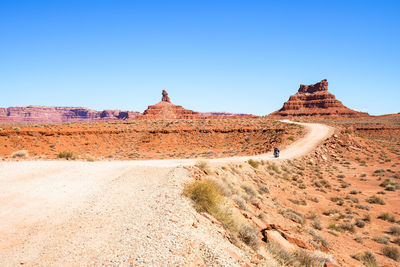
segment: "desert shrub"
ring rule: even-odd
[[[275,173],[280,174],[281,172],[276,164],[272,162],[268,162],[269,167],[268,165],[268,167],[269,169],[274,171]]]
[[[58,153],[57,157],[59,158],[70,159],[76,159],[76,156],[74,152],[68,151],[64,151],[59,153]]]
[[[354,239],[355,241],[361,244],[363,243],[363,239],[362,236],[356,236]]]
[[[248,211],[248,207],[244,199],[237,195],[234,195],[232,199],[233,199],[240,209]]]
[[[191,199],[192,200],[197,211],[201,212],[203,211],[207,212],[212,215],[221,222],[223,226],[233,231],[236,231],[237,226],[232,214],[225,204],[225,199],[223,195],[220,190],[219,186],[214,182],[210,180],[206,180],[202,181],[196,181],[192,183],[185,185],[183,192],[183,195]]]
[[[370,251],[365,251],[363,254],[362,252],[355,254],[357,255],[352,255],[353,258],[363,263],[365,266],[370,267],[378,267],[379,265],[377,262],[375,255]]]
[[[284,217],[289,219],[295,222],[302,224],[305,222],[304,215],[299,212],[297,212],[292,209],[288,209],[284,211],[280,211],[280,212]]]
[[[290,266],[292,264],[293,260],[293,258],[291,254],[287,251],[283,249],[274,243],[272,242],[268,242],[266,246],[267,250],[273,255],[275,259],[279,261],[282,265],[286,266]]]
[[[361,219],[357,218],[355,224],[357,227],[362,228],[366,225],[365,221]]]
[[[342,182],[341,184],[341,188],[346,188],[350,186],[352,184],[350,184],[346,182]]]
[[[266,193],[267,194],[271,193],[270,192],[267,186],[263,185],[264,184],[259,184],[259,189],[258,191],[262,194]]]
[[[304,250],[299,249],[294,252],[294,256],[296,261],[299,265],[300,266],[310,267],[315,266],[315,261],[313,257],[307,252]]]
[[[201,211],[205,211],[211,214],[217,207],[223,203],[223,197],[217,184],[212,181],[207,180],[203,181],[197,181],[193,183],[186,186],[184,190],[184,195],[188,197],[194,201],[196,209],[201,212]]]
[[[307,205],[306,201],[304,200],[291,199],[287,199],[294,204],[299,205],[303,205],[303,206]]]
[[[331,197],[330,199],[332,202],[343,201],[343,199],[339,197]]]
[[[327,210],[323,212],[323,215],[327,216],[331,216],[329,215],[333,214],[339,213],[339,210],[335,209],[329,209],[331,210]]]
[[[328,180],[324,179],[321,179],[320,182],[325,188],[331,188],[331,185]]]
[[[260,240],[258,236],[258,231],[253,228],[252,226],[248,225],[243,225],[239,230],[239,238],[245,243],[251,247],[255,250],[257,250],[260,245]]]
[[[248,162],[248,164],[252,167],[256,169],[259,167],[259,162],[252,159],[249,159]]]
[[[393,235],[399,236],[400,234],[400,227],[398,226],[392,225],[391,227],[390,225],[389,232]]]
[[[313,220],[317,218],[319,216],[313,211],[308,211],[305,216],[306,219],[310,219]]]
[[[339,197],[331,197],[330,199],[331,201],[336,203],[337,205],[342,206],[344,203],[343,199]]]
[[[343,233],[343,232],[348,231],[352,233],[356,232],[355,231],[354,226],[355,225],[348,222],[346,223],[337,224],[333,223],[329,224],[328,228],[335,231]]]
[[[396,244],[400,246],[400,237],[396,237],[398,238],[396,238],[392,241],[395,245]]]
[[[355,207],[359,209],[366,210],[370,210],[371,207],[369,205],[357,204]]]
[[[315,218],[311,223],[312,227],[318,230],[322,230],[322,228],[321,223],[319,218]]]
[[[316,197],[308,197],[307,199],[316,203],[319,203],[319,199]]]
[[[207,179],[213,182],[218,186],[219,190],[224,196],[229,197],[232,195],[232,191],[231,190],[232,186],[229,184],[225,183],[222,181],[218,179],[211,177],[210,177]]]
[[[327,248],[329,247],[329,245],[328,241],[321,236],[316,233],[313,229],[308,228],[307,231],[313,238],[313,240]]]
[[[254,197],[256,195],[256,191],[254,190],[252,186],[244,184],[244,185],[241,186],[241,187],[249,196]]]
[[[13,158],[27,158],[29,155],[27,151],[25,150],[18,150],[20,151],[13,152],[12,155]]]
[[[343,223],[338,226],[345,231],[350,231],[348,232],[354,233],[355,231],[354,226],[355,225],[349,222],[345,222],[347,223]]]
[[[362,220],[365,222],[369,223],[370,221],[371,223],[371,216],[369,214],[365,214]]]
[[[372,240],[376,242],[381,244],[385,244],[385,245],[389,243],[390,239],[386,236],[375,236],[377,237],[373,237]]]
[[[388,212],[384,212],[380,214],[377,218],[383,220],[391,222],[395,222],[395,216],[391,214],[388,213]]]
[[[372,196],[366,199],[367,202],[372,204],[376,204],[385,205],[385,201],[377,196],[373,195],[375,196]]]
[[[359,199],[355,197],[352,197],[348,196],[345,198],[353,203],[359,203]]]
[[[400,257],[400,254],[397,248],[392,246],[383,246],[381,250],[383,254],[384,255],[389,258],[394,259],[392,260],[398,261]]]
[[[306,189],[306,185],[303,183],[299,183],[298,186],[300,189]]]
[[[376,174],[383,173],[386,171],[383,169],[378,169],[373,172]]]
[[[395,191],[400,188],[400,186],[395,180],[391,179],[385,179],[380,185],[380,186],[385,188],[386,191]]]
[[[360,192],[357,190],[352,190],[348,193],[353,194],[357,194]]]

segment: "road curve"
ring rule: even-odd
[[[158,266],[191,264],[197,259],[188,259],[190,255],[184,252],[198,249],[200,254],[207,254],[211,261],[217,265],[236,266],[237,262],[231,260],[228,250],[242,253],[218,234],[218,230],[211,227],[203,228],[201,224],[195,231],[191,224],[201,219],[187,200],[181,196],[182,185],[191,179],[185,169],[175,167],[195,164],[199,159],[190,159],[176,160],[167,160],[91,162],[67,161],[40,161],[0,162],[0,262],[0,266],[14,266],[22,264],[29,266],[85,266],[89,265]],[[304,137],[281,151],[281,160],[302,156],[310,152],[333,133],[333,129],[325,125],[295,122],[306,127],[308,132]],[[244,161],[251,158],[259,160],[275,160],[270,153],[254,156],[209,159],[212,164],[223,164],[227,162]]]

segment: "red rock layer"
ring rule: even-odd
[[[111,110],[97,111],[86,108],[57,107],[32,106],[28,106],[26,107],[20,107],[0,108],[0,122],[21,122],[44,123],[57,123],[71,121],[71,122],[78,121],[112,120],[133,119],[142,114],[138,112],[129,111]]]
[[[328,81],[325,79],[318,83],[311,85],[300,85],[298,92],[290,97],[288,101],[284,103],[283,107],[279,110],[272,113],[271,116],[284,117],[308,117],[312,116],[325,117],[364,117],[370,115],[367,113],[359,112],[348,108],[343,105],[341,101],[337,100],[334,95],[328,92]]]

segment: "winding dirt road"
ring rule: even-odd
[[[183,185],[190,180],[187,172],[182,166],[194,164],[198,161],[194,159],[181,160],[125,161],[96,162],[46,161],[0,162],[0,266],[14,266],[22,264],[30,266],[85,266],[89,265],[158,266],[205,264],[236,266],[238,262],[232,258],[232,252],[244,257],[242,252],[223,238],[223,229],[211,224],[194,210],[187,199],[180,196]],[[333,133],[333,129],[325,125],[301,123],[309,130],[306,136],[297,141],[281,152],[281,160],[306,155]],[[215,159],[209,161],[217,165],[228,162],[252,159],[275,160],[270,153],[264,155]],[[193,224],[199,225],[196,229]]]

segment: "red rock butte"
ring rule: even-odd
[[[162,100],[158,103],[154,105],[148,106],[141,117],[137,119],[193,119],[202,117],[200,113],[190,110],[185,109],[181,106],[172,104],[166,90],[162,90]]]
[[[221,112],[212,112],[204,113],[186,109],[181,106],[173,104],[170,99],[166,90],[162,90],[162,101],[154,105],[149,106],[144,112],[142,116],[137,117],[137,119],[198,119],[221,118],[254,118],[258,116],[249,114],[244,114]]]
[[[287,102],[286,101],[281,109],[270,114],[270,116],[277,117],[354,117],[362,117],[369,116],[369,113],[360,112],[350,109],[343,105],[341,101],[337,100],[334,95],[328,92],[328,81],[325,79],[318,83],[310,85],[305,85],[301,84],[297,93],[291,96]]]

